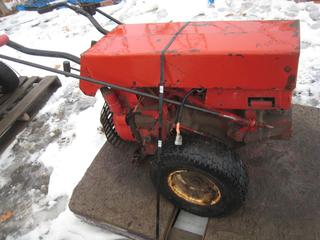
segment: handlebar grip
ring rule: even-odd
[[[7,44],[9,40],[9,37],[5,34],[1,35],[0,36],[0,47],[2,47],[2,46]]]

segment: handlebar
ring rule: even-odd
[[[120,25],[124,23],[114,18],[110,15],[98,9],[99,5],[98,4],[94,5],[89,5],[89,8],[81,7],[81,4],[79,7],[71,5],[66,2],[59,2],[57,3],[53,3],[38,9],[37,11],[40,15],[41,14],[47,13],[59,8],[64,7],[68,8],[73,11],[84,16],[90,20],[90,21],[99,32],[105,35],[109,32],[101,26],[93,17],[93,15],[97,12],[99,13],[110,20]],[[94,7],[93,11],[90,11],[90,6]]]
[[[38,13],[41,14],[43,14],[49,12],[53,10],[61,7],[65,7],[70,9],[77,13],[82,15],[86,17],[94,26],[98,31],[104,35],[108,34],[109,32],[100,25],[89,13],[82,9],[82,8],[71,5],[65,2],[59,2],[61,3],[51,4],[42,8],[38,9]]]
[[[0,47],[2,47],[2,46],[7,44],[9,41],[9,37],[5,34],[1,35],[0,36]]]
[[[55,51],[44,50],[28,48],[13,41],[9,40],[8,39],[7,46],[17,50],[23,53],[31,55],[48,57],[63,58],[67,59],[74,62],[78,64],[80,64],[80,58],[71,54],[63,52]]]
[[[50,12],[56,9],[57,8],[61,7],[66,6],[66,3],[64,2],[59,2],[61,3],[50,4],[44,7],[39,8],[37,11],[39,14],[42,14]]]
[[[28,48],[21,45],[15,42],[10,40],[8,36],[5,34],[1,35],[0,36],[0,47],[7,45],[7,46],[17,50],[26,54],[32,55],[49,57],[64,58],[74,62],[80,64],[80,58],[76,56],[64,52],[52,51],[44,50]]]

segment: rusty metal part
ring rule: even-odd
[[[207,114],[194,111],[190,109],[185,109],[181,123],[180,129],[196,132],[209,137],[213,137],[231,147],[238,144],[235,142],[245,142],[247,143],[270,139],[287,140],[291,135],[292,130],[291,115],[291,110],[286,111],[276,110],[265,110],[257,111],[259,118],[255,122],[255,126],[249,125],[245,126],[241,126],[231,121],[225,121],[224,119]],[[246,112],[238,112],[235,113],[242,115]]]
[[[209,206],[217,204],[221,199],[221,193],[218,187],[213,181],[203,174],[197,171],[189,170],[178,170],[171,173],[170,174],[167,179],[169,188],[171,189],[174,194],[188,202],[194,204],[204,206]]]
[[[264,111],[259,111],[259,118],[257,124],[258,126],[263,124],[265,122],[269,123],[272,127],[272,128],[268,126],[257,128],[257,130],[247,132],[243,140],[246,143],[252,143],[257,141],[261,141],[270,139],[281,140],[287,140],[291,138],[292,134],[292,110],[286,110],[288,111],[280,110],[268,110]]]

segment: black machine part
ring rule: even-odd
[[[92,4],[89,6],[87,5],[83,7],[79,7],[69,4],[66,2],[62,2],[58,3],[50,4],[37,10],[39,14],[43,14],[54,10],[63,7],[69,8],[75,12],[84,16],[91,22],[98,31],[104,35],[108,34],[110,32],[109,31],[103,28],[96,20],[92,15],[94,15],[96,11],[98,12],[105,17],[114,22],[118,24],[123,24],[122,22],[114,18],[113,17],[97,8],[98,6],[99,8],[99,4]]]
[[[79,7],[74,6],[64,2],[59,3],[53,4],[52,4],[45,7],[39,9],[38,12],[38,13],[43,14],[51,11],[58,8],[62,7],[66,7],[76,12],[77,13],[82,15],[86,17],[94,26],[98,31],[104,35],[105,35],[110,32],[108,31],[101,26],[95,19],[93,16],[86,11]]]
[[[110,15],[97,8],[96,7],[96,11],[110,20],[118,24],[118,25],[122,25],[123,23],[120,21],[114,18]]]
[[[69,72],[70,74],[71,70],[76,70],[74,71],[80,72],[80,70],[76,68],[72,67],[71,66],[70,61],[64,61],[63,64],[63,69],[65,72]],[[68,77],[67,75],[66,77]]]
[[[115,129],[114,123],[113,120],[113,114],[106,103],[105,102],[101,112],[100,119],[101,124],[103,128],[103,130],[109,143],[116,147],[120,145],[123,141],[124,142],[119,136]]]

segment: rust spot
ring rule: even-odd
[[[234,54],[232,53],[228,53],[230,54],[226,54],[231,57],[234,56],[244,58],[244,55],[238,53]]]
[[[293,34],[293,37],[299,37],[300,35],[300,22],[301,21],[298,20],[294,21],[291,25],[290,23],[290,27],[294,28],[295,30]]]
[[[176,50],[168,50],[167,53],[177,54],[179,52]]]
[[[249,33],[244,31],[239,31],[237,32],[225,32],[224,35],[241,35]]]
[[[191,53],[195,53],[200,52],[200,49],[192,48],[194,49],[190,49],[189,52]]]
[[[300,28],[300,21],[299,20],[295,20],[295,22],[294,20],[292,24],[290,24],[290,27],[297,29],[299,32]]]
[[[215,24],[210,22],[195,22],[194,24],[193,22],[191,26],[215,26]]]
[[[285,89],[291,91],[295,88],[296,84],[296,76],[292,75],[291,74],[288,78],[287,85],[286,83]]]
[[[292,68],[289,66],[285,66],[284,71],[288,73],[291,72]]]

